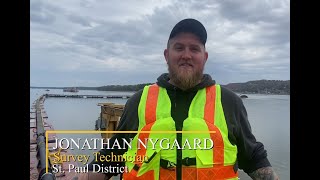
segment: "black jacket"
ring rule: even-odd
[[[236,144],[238,149],[237,162],[238,167],[248,173],[250,173],[259,168],[264,167],[271,166],[267,158],[267,153],[262,143],[257,142],[251,130],[251,127],[248,120],[246,110],[240,97],[231,91],[221,86],[221,100],[228,129],[228,136],[231,143]],[[166,89],[171,101],[171,113],[172,117],[176,123],[176,130],[181,130],[184,119],[187,119],[190,104],[198,90],[215,84],[215,81],[209,75],[205,74],[201,83],[191,89],[184,91],[174,86],[168,82],[169,78],[167,72],[159,77],[157,83],[158,85]],[[126,103],[122,117],[116,130],[119,131],[138,131],[138,107],[142,93],[142,89],[131,97]],[[135,134],[119,134],[114,135],[110,140],[110,144],[113,144],[116,137],[119,142],[123,138],[129,139],[134,137]],[[95,162],[91,162],[89,169],[93,163],[103,164],[103,166],[119,166],[119,163],[111,162],[107,163]],[[119,149],[115,150],[112,150],[113,154],[122,154],[127,151],[123,149]],[[100,153],[106,155],[111,153],[111,150],[101,150]],[[177,158],[182,155],[177,154]]]

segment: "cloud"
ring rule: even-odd
[[[207,63],[206,72],[212,75],[220,84],[258,79],[279,79],[286,80],[290,78],[290,8],[290,2],[286,0],[270,1],[251,0],[246,2],[238,0],[212,1],[177,0],[173,1],[151,1],[147,0],[141,1],[135,1],[67,0],[63,1],[34,0],[30,1],[30,37],[31,85],[39,85],[66,86],[71,83],[77,82],[80,87],[88,84],[105,85],[112,83],[123,84],[134,82],[139,83],[154,82],[160,73],[168,71],[163,55],[170,31],[175,24],[182,19],[190,17],[200,20],[207,27],[208,37],[206,47],[209,54],[209,59]]]

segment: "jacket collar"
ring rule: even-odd
[[[201,82],[194,87],[186,90],[184,91],[188,92],[197,91],[206,87],[216,84],[215,81],[216,80],[213,80],[209,74],[204,74]],[[180,88],[176,87],[173,85],[169,83],[170,78],[168,73],[164,73],[158,77],[157,80],[157,84],[161,87],[166,88],[168,90],[177,90],[183,91]]]

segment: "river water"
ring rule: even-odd
[[[243,100],[243,101],[248,113],[248,117],[254,134],[257,140],[263,143],[268,153],[268,157],[274,169],[282,180],[290,180],[290,95],[274,95],[248,94],[249,98]],[[95,120],[99,117],[100,107],[96,104],[104,102],[112,102],[116,104],[125,104],[128,99],[97,99],[65,98],[47,98],[44,104],[48,116],[49,122],[53,125],[56,130],[94,130],[95,124]],[[63,92],[62,89],[50,89],[50,91],[45,91],[45,89],[34,89],[30,88],[30,105],[41,95],[46,93],[59,94],[99,95],[130,95],[134,92],[88,91],[81,90],[77,93]],[[240,180],[251,179],[246,174],[240,171]],[[90,138],[95,137],[100,137],[100,134],[89,134]],[[75,137],[83,138],[89,135],[79,134]],[[72,136],[63,134],[63,137]]]

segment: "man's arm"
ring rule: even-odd
[[[262,167],[264,168],[260,168],[256,170],[251,173],[248,173],[248,174],[252,179],[257,180],[279,180],[279,178],[274,171],[272,167]]]
[[[252,133],[251,127],[248,118],[247,112],[245,107],[240,97],[233,92],[221,86],[221,97],[225,115],[227,121],[229,132],[228,136],[231,142],[237,145],[238,150],[237,161],[239,169],[243,169],[251,178],[256,179],[269,179],[267,178],[260,178],[263,177],[273,177],[275,174],[267,157],[267,152],[264,147],[262,143],[257,141],[255,137]]]
[[[270,167],[271,167],[271,165],[267,157],[267,152],[264,147],[263,143],[257,141],[255,137],[252,133],[252,131],[250,123],[249,123],[246,109],[240,99],[237,99],[236,104],[237,104],[236,117],[238,125],[237,124],[236,137],[237,144],[238,150],[238,157],[237,159],[239,164],[239,168],[244,170],[247,174],[251,173],[261,168]]]
[[[257,142],[255,137],[252,133],[251,127],[248,119],[246,109],[241,101],[237,101],[240,108],[239,114],[240,124],[240,129],[238,138],[243,146],[240,150],[241,154],[239,158],[243,162],[239,162],[239,163],[251,178],[255,180],[279,180],[279,178],[276,174],[271,165],[267,157],[267,153],[264,146],[261,142]],[[243,149],[243,147],[247,150],[245,152]]]

